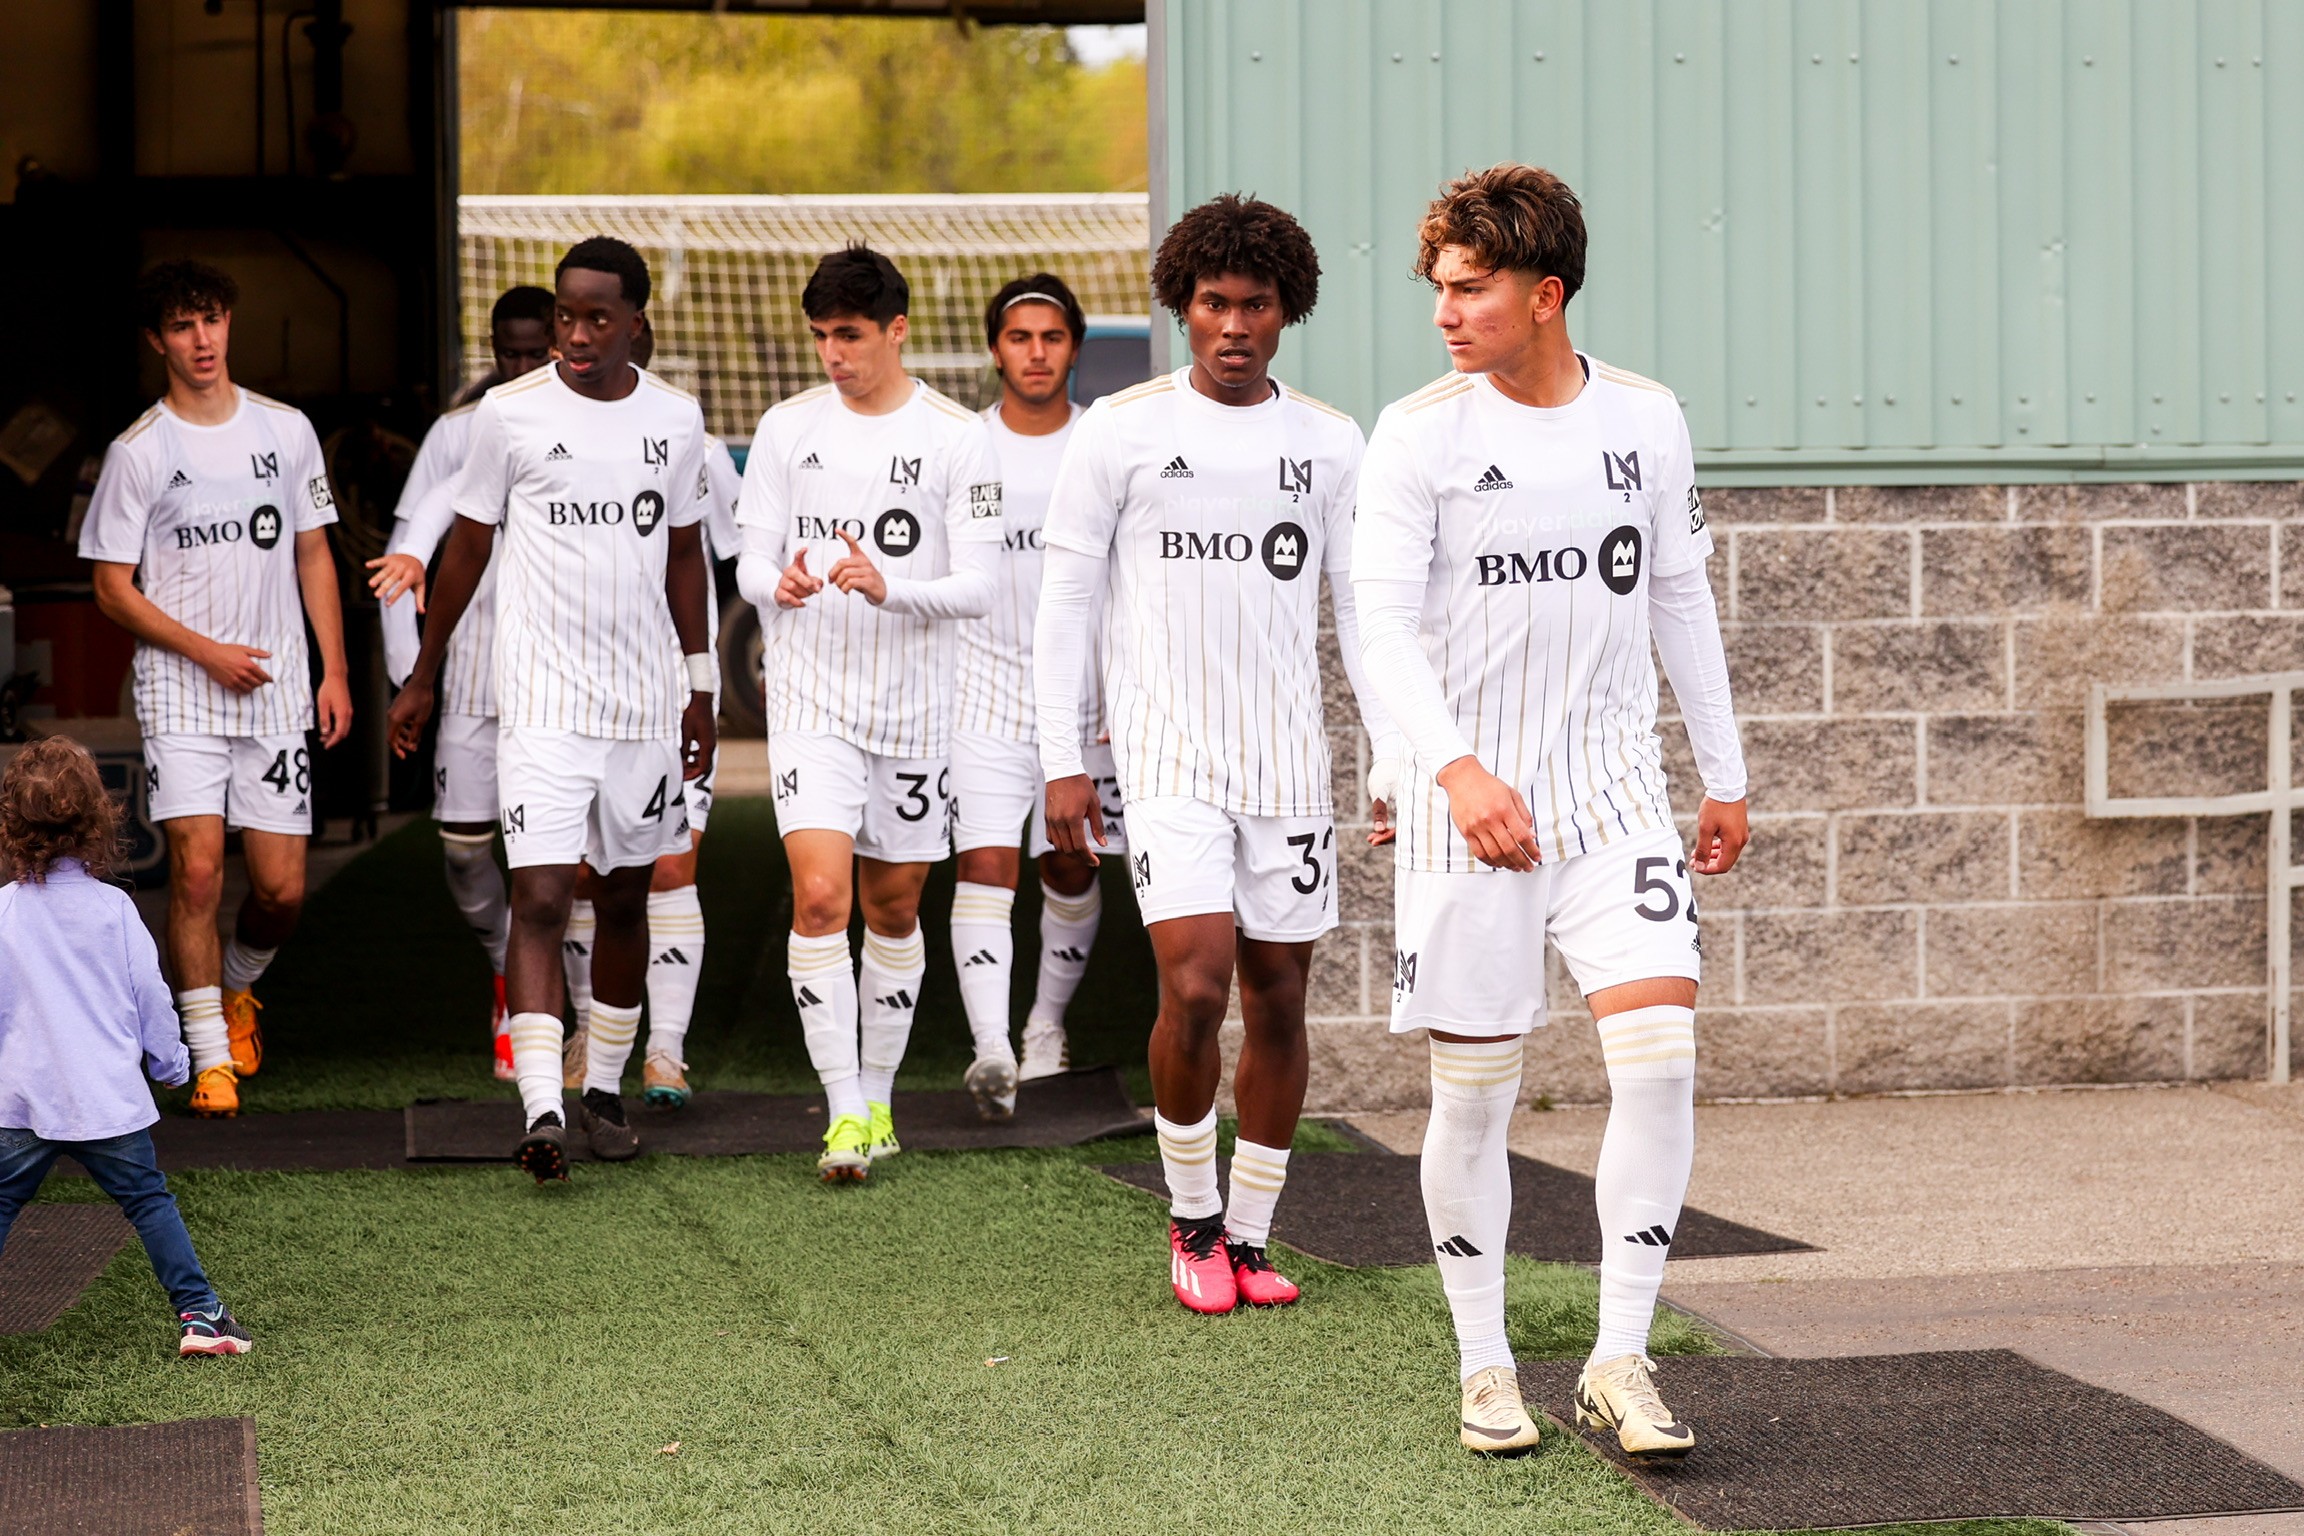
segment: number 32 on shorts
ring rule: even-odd
[[[1642,857],[1635,862],[1633,885],[1634,898],[1633,911],[1643,918],[1658,923],[1667,923],[1682,917],[1693,926],[1699,921],[1693,894],[1687,891],[1688,867],[1685,859],[1674,860],[1661,857]],[[1661,874],[1666,870],[1671,870],[1670,878]]]
[[[1308,832],[1287,836],[1286,843],[1300,854],[1302,867],[1290,878],[1290,887],[1301,896],[1320,896],[1322,909],[1326,907],[1328,891],[1332,884],[1332,866],[1334,831],[1332,825],[1320,834]]]

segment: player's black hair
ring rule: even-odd
[[[896,316],[908,314],[909,285],[890,259],[858,242],[823,257],[803,290],[800,303],[804,314],[811,321],[824,321],[843,316],[862,316],[885,328]]]
[[[526,320],[540,322],[550,327],[554,316],[555,297],[552,291],[535,285],[519,285],[506,290],[492,306],[490,321],[492,330],[508,321]]]
[[[142,274],[135,290],[135,306],[139,324],[144,330],[158,334],[170,319],[180,315],[202,315],[213,311],[230,312],[236,305],[239,295],[238,285],[230,275],[212,265],[188,258],[176,258],[158,262]]]
[[[1042,271],[1012,280],[994,294],[985,310],[985,325],[988,345],[996,346],[1009,308],[1019,301],[1030,299],[1053,302],[1062,312],[1076,348],[1084,340],[1086,325],[1085,315],[1073,291],[1060,278]]]
[[[572,268],[610,274],[619,278],[622,297],[636,308],[644,308],[651,293],[649,272],[645,260],[633,246],[615,237],[593,236],[577,242],[562,258],[555,270],[555,277]]]
[[[1290,213],[1252,196],[1222,194],[1184,213],[1164,236],[1152,265],[1152,289],[1160,304],[1179,317],[1186,313],[1199,280],[1229,272],[1264,279],[1276,286],[1286,323],[1293,324],[1311,314],[1317,299],[1320,265],[1311,237]]]

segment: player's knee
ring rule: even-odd
[[[220,905],[223,885],[222,857],[197,852],[178,857],[174,865],[171,881],[176,901],[197,909],[214,909]]]
[[[572,889],[565,885],[539,886],[516,880],[508,903],[512,922],[521,926],[556,930],[566,927],[573,898]]]
[[[955,875],[959,882],[1015,889],[1017,882],[1017,874],[1013,861],[1014,856],[998,849],[966,849],[957,854]]]
[[[306,879],[301,869],[251,882],[250,898],[269,917],[280,920],[293,920],[300,912],[306,898]]]
[[[1220,1027],[1228,1010],[1230,998],[1229,976],[1207,972],[1185,971],[1173,977],[1162,976],[1161,985],[1168,1010],[1179,1022],[1197,1030],[1213,1030]]]
[[[797,930],[811,935],[824,934],[845,930],[850,916],[850,894],[845,882],[828,875],[796,877],[794,885],[794,919]]]

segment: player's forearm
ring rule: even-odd
[[[1474,751],[1458,725],[1417,638],[1424,591],[1420,583],[1363,579],[1353,582],[1361,662],[1368,687],[1387,712],[1392,725],[1413,755],[1431,773]]]
[[[1085,773],[1079,730],[1082,671],[1089,648],[1089,629],[1094,600],[1104,577],[1103,560],[1053,546],[1047,550],[1033,640],[1033,688],[1043,778],[1051,781]]]
[[[306,613],[319,649],[324,678],[344,679],[348,673],[342,617],[341,600],[334,559],[324,530],[310,530],[296,534],[296,553],[300,589]]]
[[[1715,603],[1702,565],[1688,571],[1650,577],[1649,605],[1652,634],[1679,707],[1708,797],[1725,803],[1743,799],[1747,792],[1747,773],[1735,720],[1728,673]]]
[[[1346,570],[1329,571],[1330,592],[1341,661],[1376,760],[1397,756],[1402,740],[1387,708],[1370,684],[1362,653],[1356,602]]]
[[[755,525],[741,525],[742,548],[737,560],[737,590],[755,609],[763,625],[773,622],[780,610],[774,596],[785,566],[781,536]]]
[[[407,554],[428,564],[453,526],[455,519],[452,495],[453,481],[443,481],[423,495],[412,500],[404,496],[386,552],[392,554]]]
[[[980,617],[989,611],[996,595],[993,565],[998,555],[998,546],[985,544],[955,544],[952,550],[952,570],[944,577],[922,580],[884,576],[886,593],[881,606],[887,611],[931,619],[960,619]]]
[[[469,518],[458,517],[449,535],[428,609],[422,643],[409,680],[430,684],[437,676],[449,639],[475,593],[493,550],[494,528]]]
[[[100,611],[139,641],[198,662],[214,641],[192,630],[164,612],[133,583],[134,566],[97,561],[94,567],[94,594]]]

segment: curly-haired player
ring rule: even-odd
[[[1093,603],[1109,589],[1105,693],[1128,827],[1130,873],[1159,967],[1161,1003],[1150,1046],[1157,1133],[1171,1193],[1171,1285],[1184,1306],[1206,1314],[1295,1301],[1298,1288],[1272,1269],[1265,1247],[1308,1077],[1304,1003],[1313,941],[1336,924],[1333,800],[1316,636],[1320,573],[1328,572],[1347,671],[1372,737],[1385,744],[1390,727],[1360,680],[1348,570],[1362,434],[1349,416],[1273,381],[1267,370],[1285,327],[1311,311],[1320,269],[1310,238],[1290,215],[1259,200],[1226,195],[1187,212],[1166,236],[1154,262],[1153,290],[1187,333],[1188,366],[1097,402],[1080,418],[1049,499],[1044,582],[1034,640],[1034,682],[1049,837],[1063,853],[1092,855],[1104,843],[1102,810],[1082,754],[1079,699]],[[1228,1214],[1215,1173],[1219,1034],[1236,969],[1246,1033],[1234,1083],[1239,1119]]]

